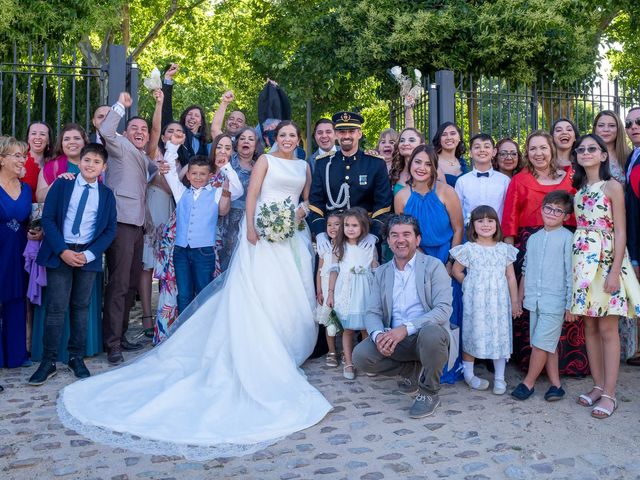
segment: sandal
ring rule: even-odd
[[[593,408],[591,414],[592,417],[598,419],[604,419],[610,417],[614,412],[617,408],[617,402],[616,398],[608,395],[602,392],[600,399],[605,398],[613,402],[613,409],[611,410],[608,409],[599,405]]]
[[[338,367],[339,363],[338,364],[337,353],[335,352],[328,352],[325,358],[325,364],[330,367]]]
[[[577,402],[580,406],[589,407],[593,406],[595,402],[599,400],[600,397],[594,399],[589,395],[595,390],[602,392],[604,392],[604,390],[601,386],[594,385],[591,391],[587,394],[582,394],[578,397]],[[600,396],[604,395],[601,392]]]
[[[343,368],[343,377],[346,379],[350,380],[354,380],[355,378],[355,369],[353,365],[354,364],[345,364]]]

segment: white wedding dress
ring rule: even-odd
[[[58,401],[58,412],[64,425],[96,441],[147,453],[178,454],[194,459],[234,456],[255,452],[296,431],[304,429],[320,421],[332,407],[317,389],[308,383],[302,370],[298,368],[312,352],[317,336],[314,312],[313,258],[308,230],[295,233],[294,237],[276,244],[260,239],[254,247],[246,239],[246,229],[243,223],[240,240],[222,286],[196,298],[201,304],[181,326],[163,343],[132,363],[100,375],[73,383],[62,391]],[[296,203],[305,184],[307,163],[300,160],[286,160],[268,155],[268,168],[258,202],[281,201],[289,197]]]

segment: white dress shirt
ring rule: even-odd
[[[68,206],[63,224],[63,232],[64,239],[67,244],[75,244],[82,245],[89,244],[92,240],[94,236],[97,219],[99,200],[98,181],[96,180],[90,184],[86,181],[82,175],[78,174],[76,178],[73,191]],[[74,223],[80,200],[86,185],[89,185],[89,193],[80,224],[78,234],[72,233],[73,222]],[[82,252],[85,256],[88,263],[94,260],[95,256],[87,250]]]
[[[485,172],[481,172],[475,169],[459,177],[456,183],[455,188],[461,203],[465,225],[468,224],[472,211],[477,207],[481,205],[487,205],[492,207],[498,213],[498,218],[502,218],[503,208],[507,189],[510,181],[509,177],[491,168]],[[477,176],[488,172],[488,176]]]
[[[415,273],[416,255],[414,254],[413,258],[405,265],[404,270],[398,270],[394,257],[393,261],[394,279],[392,297],[392,309],[391,328],[396,328],[403,325],[406,327],[408,335],[412,335],[418,332],[411,320],[423,316],[426,312],[419,298],[416,283]],[[377,331],[371,333],[371,337],[375,344],[378,335],[383,332]]]
[[[169,164],[169,171],[165,177],[174,197],[176,204],[179,202],[182,196],[188,189],[180,180],[176,171],[176,160],[178,156],[178,150],[179,146],[167,141],[164,159]],[[236,172],[230,162],[219,169],[226,175],[229,182],[229,190],[231,194],[231,201],[235,200],[243,195],[244,189]],[[192,187],[195,201],[203,189],[211,189],[210,183],[205,186],[197,189]],[[215,197],[216,202],[220,201],[223,189],[218,188]]]

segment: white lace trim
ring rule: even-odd
[[[234,444],[228,443],[205,446],[174,443],[146,438],[124,432],[115,432],[102,427],[83,423],[66,410],[64,403],[64,389],[58,397],[57,406],[58,417],[64,426],[97,443],[103,444],[145,454],[151,454],[173,456],[181,456],[188,460],[201,461],[229,457],[237,457],[252,454],[278,442],[286,437],[281,437],[253,444]]]

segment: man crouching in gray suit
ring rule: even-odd
[[[408,215],[395,215],[388,221],[388,243],[394,255],[393,260],[381,266],[376,270],[367,308],[365,323],[370,339],[359,343],[352,354],[355,367],[364,372],[390,376],[399,375],[406,378],[398,384],[400,390],[408,394],[418,394],[409,412],[410,418],[421,418],[433,414],[440,402],[438,395],[441,374],[446,363],[452,366],[458,354],[459,330],[452,330],[449,321],[452,311],[452,295],[451,280],[443,264],[437,259],[417,251],[421,240],[419,227],[416,219]]]

